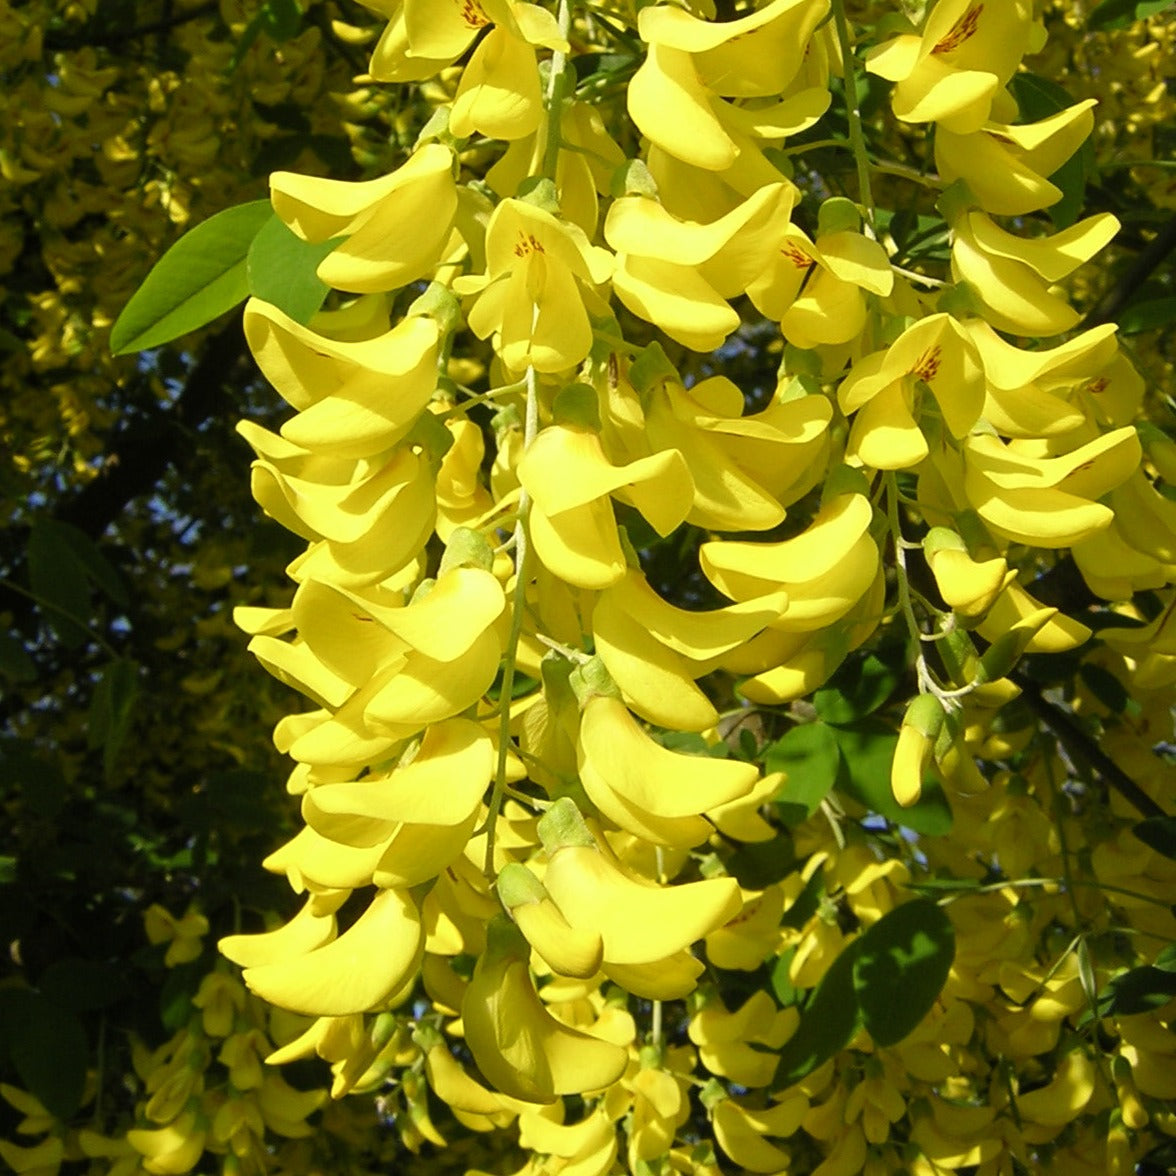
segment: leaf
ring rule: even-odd
[[[925,778],[921,799],[909,808],[901,807],[894,798],[890,784],[890,769],[898,736],[879,720],[871,718],[855,725],[833,728],[846,768],[836,787],[868,809],[900,827],[931,836],[943,835],[952,828],[952,812],[941,787],[931,776]]]
[[[1176,860],[1176,816],[1164,816],[1148,817],[1132,826],[1132,833],[1156,852],[1167,858]]]
[[[816,691],[812,701],[818,714],[824,722],[832,724],[848,724],[865,717],[883,705],[897,686],[902,668],[887,664],[878,654],[872,653],[864,656],[851,656],[824,687]]]
[[[27,683],[35,680],[37,675],[36,666],[21,640],[14,635],[0,632],[0,675],[14,683]]]
[[[776,959],[771,972],[771,987],[781,1007],[789,1007],[798,1003],[799,991],[793,983],[790,974],[791,965],[796,953],[796,947],[789,948]]]
[[[872,925],[859,939],[853,967],[853,983],[863,1022],[877,1047],[895,1045],[913,1031],[931,1009],[945,982],[955,955],[954,930],[948,915],[930,899],[915,899],[896,908]]]
[[[844,1048],[858,1028],[861,1014],[856,995],[854,975],[860,940],[849,945],[839,953],[813,992],[802,1012],[797,1030],[781,1049],[773,1090],[777,1090],[801,1079]]]
[[[57,761],[44,759],[33,744],[13,739],[0,742],[0,793],[11,796],[19,788],[22,802],[32,814],[51,820],[59,814],[65,803],[67,785]]]
[[[1098,1011],[1100,1016],[1129,1015],[1145,1012],[1166,1005],[1176,994],[1176,973],[1153,966],[1142,966],[1128,970],[1110,980],[1098,997]]]
[[[1082,663],[1079,668],[1078,673],[1083,683],[1101,704],[1114,713],[1122,714],[1130,701],[1127,689],[1117,676],[1104,667],[1091,663]]]
[[[264,31],[273,40],[280,43],[292,39],[300,33],[302,25],[302,13],[296,0],[267,0],[261,11]]]
[[[1173,0],[1105,0],[1091,11],[1087,19],[1087,28],[1092,31],[1102,31],[1110,29],[1124,28],[1134,22],[1163,12],[1173,6]]]
[[[250,294],[276,306],[296,321],[306,325],[321,306],[330,288],[318,277],[316,271],[320,262],[342,242],[342,237],[315,244],[304,241],[274,214],[258,231],[249,248],[247,259],[247,274]]]
[[[42,994],[60,1008],[74,1012],[90,1011],[109,1006],[123,997],[128,991],[125,966],[74,957],[65,957],[49,965],[38,979],[38,987]]]
[[[61,643],[71,649],[81,646],[91,635],[87,625],[91,612],[91,601],[89,581],[84,567],[79,564],[67,530],[64,525],[51,520],[39,520],[32,525],[26,549],[26,556],[31,590],[42,610],[45,621]]]
[[[1165,328],[1176,322],[1176,297],[1164,297],[1137,302],[1124,308],[1119,317],[1120,332],[1129,335]]]
[[[103,666],[92,696],[88,719],[88,741],[90,750],[103,749],[104,774],[107,781],[112,780],[118,755],[129,731],[133,708],[138,691],[138,665],[131,659],[115,659]]]
[[[784,822],[794,825],[812,815],[842,775],[842,758],[833,730],[826,724],[818,722],[798,725],[764,749],[765,770],[769,772],[783,771],[787,780],[774,797]]]
[[[189,231],[162,256],[123,310],[111,331],[110,348],[116,356],[155,347],[202,327],[246,298],[249,292],[245,261],[253,238],[273,214],[268,200],[261,200],[226,209]]]
[[[799,930],[818,910],[824,891],[824,876],[822,870],[817,868],[806,883],[800,894],[783,914],[781,920],[781,926]]]
[[[88,1042],[82,1025],[76,1016],[56,1006],[40,993],[27,989],[9,989],[0,992],[0,1040],[6,1040],[8,1053],[24,1087],[58,1118],[69,1120],[80,1106],[88,1061]]]
[[[725,862],[727,872],[734,877],[742,888],[750,890],[762,890],[780,881],[796,868],[796,858],[791,835],[784,831],[771,840],[744,844]]]

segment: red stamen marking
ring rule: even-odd
[[[1084,386],[1084,391],[1093,395],[1097,395],[1105,391],[1109,384],[1109,379],[1105,377],[1101,377],[1090,381]]]
[[[460,9],[460,17],[471,29],[479,29],[491,23],[489,19],[478,0],[463,0]]]
[[[984,8],[984,4],[980,3],[969,8],[960,19],[956,21],[949,32],[931,51],[935,54],[945,54],[953,51],[973,36],[977,31],[980,16]]]
[[[790,261],[799,269],[807,269],[814,264],[814,260],[798,245],[789,243],[780,250],[781,254]]]
[[[922,354],[911,369],[911,373],[925,382],[930,383],[938,374],[941,364],[941,349],[938,345],[934,345]]]
[[[532,234],[525,234],[520,229],[518,241],[514,248],[515,255],[521,258],[536,252],[546,253],[540,241]]]

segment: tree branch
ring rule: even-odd
[[[1093,769],[1107,786],[1114,790],[1146,817],[1165,816],[1164,810],[1144,792],[1142,788],[1107,756],[1066,710],[1045,698],[1037,684],[1019,674],[1012,677],[1022,691],[1022,698],[1043,723],[1055,734],[1070,756]]]

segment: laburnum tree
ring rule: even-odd
[[[3,768],[13,787],[1,909],[14,974],[0,994],[10,1124],[0,1156],[17,1173],[461,1172],[550,1176],[1160,1173],[1176,1168],[1176,424],[1171,388],[1174,28],[1164,1],[852,3],[847,0],[364,0],[367,10],[268,2],[254,10],[169,7],[130,39],[161,37],[158,53],[114,59],[120,27],[103,5],[42,28],[28,5],[0,11],[14,33],[5,75],[39,97],[0,154],[15,232],[11,343],[21,398],[4,423],[20,538],[10,559]],[[161,236],[132,207],[191,228],[141,280]],[[50,174],[87,208],[55,237]],[[24,278],[14,261],[33,252],[57,284]],[[248,668],[229,614],[275,683]],[[172,452],[135,415],[167,416]]]

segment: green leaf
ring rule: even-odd
[[[38,987],[42,994],[60,1008],[74,1012],[90,1011],[109,1006],[125,996],[129,989],[125,966],[70,956],[56,961],[48,966],[38,979]]]
[[[268,0],[261,10],[264,30],[272,40],[280,43],[292,39],[300,33],[302,25],[302,13],[296,0]]]
[[[88,1042],[82,1025],[76,1016],[56,1006],[40,993],[27,989],[0,990],[0,1039],[7,1042],[8,1055],[26,1089],[41,1101],[47,1110],[64,1121],[70,1119],[80,1106],[88,1061]]]
[[[783,914],[781,920],[781,926],[799,930],[819,908],[821,899],[824,893],[824,875],[822,870],[816,869],[798,896]]]
[[[57,760],[45,759],[33,744],[14,739],[0,742],[0,793],[11,796],[19,790],[22,802],[32,814],[51,820],[59,814],[65,803],[67,786]]]
[[[1166,1005],[1176,994],[1176,973],[1153,966],[1141,966],[1124,972],[1110,980],[1098,997],[1098,1009],[1100,1016],[1121,1015],[1131,1015],[1148,1011]]]
[[[23,642],[14,635],[0,632],[0,675],[14,683],[27,683],[35,680],[37,675],[35,663],[25,648]]]
[[[1087,19],[1087,28],[1092,31],[1102,31],[1110,29],[1125,28],[1134,22],[1163,12],[1173,6],[1174,0],[1105,0],[1091,11]]]
[[[1176,860],[1176,817],[1167,815],[1146,818],[1132,827],[1133,834],[1155,851],[1165,857]]]
[[[790,974],[791,965],[796,953],[796,947],[789,948],[775,960],[771,974],[771,987],[781,1007],[788,1007],[797,1004],[800,992],[792,981]]]
[[[917,1027],[938,998],[955,955],[954,931],[949,917],[934,901],[919,898],[899,906],[872,925],[858,940],[852,982],[864,1024],[877,1046],[884,1047],[898,1043]]]
[[[818,714],[826,723],[845,725],[865,717],[884,704],[896,688],[902,669],[901,665],[890,665],[875,653],[864,655],[851,655],[825,686],[815,692],[813,702]]]
[[[777,1090],[798,1081],[844,1048],[859,1027],[861,1014],[856,994],[854,973],[859,940],[842,950],[822,978],[803,1009],[797,1030],[781,1049],[773,1089]]]
[[[743,844],[725,863],[727,872],[735,878],[741,887],[750,890],[762,890],[782,880],[795,869],[796,859],[791,835],[785,832],[768,841]]]
[[[318,278],[316,271],[321,261],[346,238],[341,237],[315,244],[303,241],[274,214],[258,231],[249,248],[247,259],[247,275],[250,294],[276,306],[296,321],[305,325],[321,307],[329,289],[328,285]]]
[[[1176,322],[1176,297],[1164,297],[1137,302],[1125,308],[1119,316],[1120,332],[1129,335],[1165,328]]]
[[[1104,667],[1091,663],[1081,663],[1078,672],[1083,683],[1101,704],[1114,713],[1122,714],[1126,709],[1130,700],[1126,687],[1116,675]]]
[[[826,724],[818,722],[795,726],[782,737],[764,748],[765,770],[769,772],[783,771],[788,777],[774,799],[785,822],[794,825],[812,815],[837,782],[842,771],[842,758],[833,730]]]
[[[926,835],[937,836],[947,833],[952,825],[951,809],[940,785],[930,777],[925,778],[921,799],[908,809],[900,806],[894,798],[890,784],[890,770],[898,736],[879,720],[868,719],[854,725],[832,728],[847,770],[838,781],[837,788],[872,812],[882,816],[892,823]]]
[[[85,567],[77,558],[71,535],[77,529],[46,519],[36,521],[31,528],[26,550],[30,589],[41,608],[46,622],[62,644],[71,649],[81,646],[91,636],[87,624],[91,614],[91,602],[89,578]]]
[[[242,204],[218,213],[187,233],[164,254],[126,305],[111,331],[110,350],[117,355],[156,347],[203,326],[245,299],[249,293],[245,260],[254,237],[273,214],[268,200]]]
[[[88,742],[91,750],[103,749],[104,774],[107,781],[112,780],[118,755],[129,731],[134,704],[138,691],[138,664],[128,659],[115,659],[102,667],[92,696],[88,719]]]

